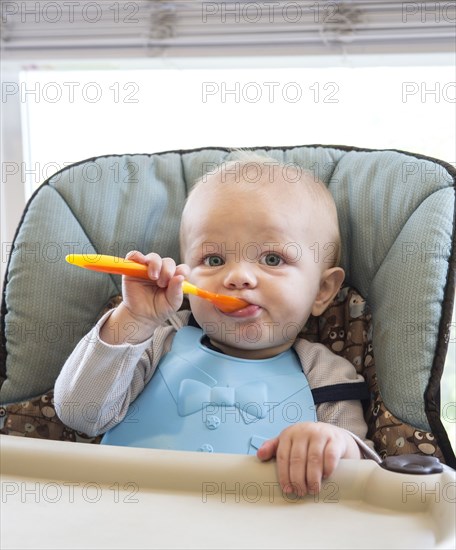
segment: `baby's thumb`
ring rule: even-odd
[[[178,275],[173,277],[170,281],[166,290],[166,295],[168,302],[174,311],[178,310],[182,304],[183,300],[182,282],[184,281],[184,277],[182,275]]]
[[[276,453],[279,441],[279,437],[275,437],[275,438],[268,440],[258,449],[257,453],[257,457],[262,461],[266,461],[274,457]]]

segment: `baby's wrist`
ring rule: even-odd
[[[122,301],[117,308],[115,313],[117,313],[126,319],[130,322],[136,323],[143,326],[146,330],[150,327],[153,330],[160,324],[159,320],[151,317],[139,314],[131,310],[129,306],[123,301]]]
[[[121,302],[104,324],[100,330],[100,338],[105,342],[112,345],[128,344],[137,344],[149,339],[153,334],[159,323],[154,320],[144,316],[138,315],[132,312],[124,302]]]

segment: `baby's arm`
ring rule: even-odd
[[[135,252],[127,256],[149,266],[151,281],[143,281],[123,276],[123,302],[117,309],[105,315],[91,332],[81,340],[65,364],[55,384],[54,397],[57,414],[66,425],[92,436],[105,432],[124,418],[130,404],[142,390],[152,375],[161,357],[169,348],[169,340],[175,329],[171,326],[163,326],[163,321],[169,318],[182,304],[181,281],[188,268],[184,266],[176,266],[171,259],[161,259],[156,253],[145,256]]]
[[[128,344],[114,346],[105,343],[99,337],[100,327],[113,312],[110,312],[80,341],[64,365],[56,381],[54,389],[54,400],[57,413],[62,422],[68,426],[91,436],[97,435],[106,431],[124,417],[132,400],[142,391],[146,379],[153,370],[153,357],[145,349],[151,345],[150,340],[136,346]]]

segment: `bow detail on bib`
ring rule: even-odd
[[[265,405],[268,401],[268,394],[266,382],[258,381],[251,382],[236,387],[224,386],[211,386],[193,379],[183,379],[180,384],[178,394],[178,412],[180,416],[186,416],[201,410],[206,406],[212,404],[231,407],[237,407],[242,411],[258,418],[264,418],[266,414],[265,410]]]

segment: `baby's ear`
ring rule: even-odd
[[[312,314],[315,316],[319,316],[325,311],[337,294],[345,278],[345,273],[343,269],[339,267],[326,269],[323,273],[320,282],[320,288],[312,308]]]

